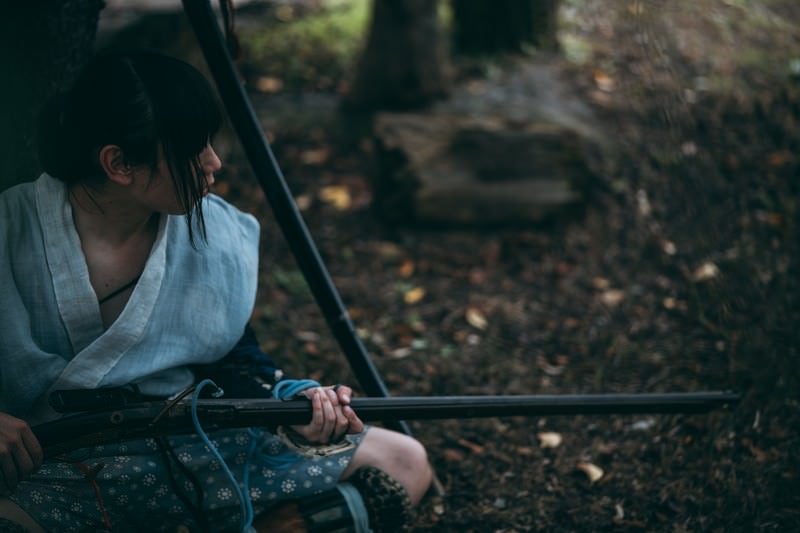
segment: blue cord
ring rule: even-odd
[[[309,379],[293,380],[295,379],[287,379],[281,381],[274,386],[272,394],[274,398],[282,400],[288,400],[295,396],[299,393],[310,388],[320,387],[320,385],[317,381]]]
[[[211,385],[217,389],[217,395],[221,395],[222,390],[210,379],[204,379],[196,387],[192,395],[191,414],[195,429],[200,438],[209,449],[211,453],[220,463],[226,475],[229,479],[238,498],[240,503],[242,518],[242,526],[241,531],[244,533],[255,533],[255,529],[252,526],[254,511],[253,513],[252,503],[247,485],[249,478],[249,458],[255,447],[255,438],[251,439],[251,448],[248,454],[248,460],[245,465],[245,482],[244,484],[245,492],[242,491],[235,477],[217,448],[211,441],[201,425],[197,413],[197,403],[199,399],[199,395],[206,386]]]
[[[250,467],[257,446],[258,432],[252,428],[248,429],[251,438],[246,460],[244,466],[242,488],[239,484],[218,449],[211,441],[201,425],[197,413],[197,404],[200,394],[205,387],[210,385],[216,388],[215,396],[221,396],[223,392],[211,379],[203,379],[196,387],[192,395],[191,410],[192,419],[196,432],[215,458],[220,462],[223,470],[231,483],[240,503],[242,522],[241,532],[246,533],[256,533],[252,525],[254,518],[254,511],[249,489]],[[283,380],[276,385],[273,390],[273,397],[283,400],[290,399],[302,391],[321,386],[317,381],[309,379],[301,380]],[[280,461],[277,457],[271,458],[274,466],[287,466],[297,461],[298,457],[294,453]]]

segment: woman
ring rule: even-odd
[[[210,142],[220,125],[220,113],[206,80],[190,65],[152,52],[104,54],[89,65],[69,92],[53,100],[43,111],[40,127],[40,156],[46,172],[35,182],[17,186],[0,195],[0,295],[4,300],[0,334],[0,529],[73,531],[100,528],[117,531],[149,529],[172,530],[182,525],[192,530],[232,531],[249,526],[253,517],[241,519],[239,499],[246,499],[262,517],[255,524],[269,524],[270,510],[280,501],[302,498],[306,522],[324,521],[327,507],[344,508],[363,529],[367,516],[373,529],[388,528],[379,500],[388,494],[400,502],[417,503],[427,490],[431,475],[423,447],[412,438],[379,428],[367,429],[349,406],[350,387],[324,388],[309,382],[282,382],[313,401],[312,423],[274,435],[264,429],[215,431],[210,437],[224,459],[222,465],[197,435],[127,442],[75,452],[66,457],[45,460],[29,425],[55,418],[47,400],[52,390],[131,386],[145,397],[165,398],[189,389],[202,377],[225,379],[257,368],[266,387],[279,374],[246,327],[255,301],[259,230],[257,221],[208,192],[221,163]],[[238,472],[236,485],[222,475],[225,465]],[[240,493],[243,470],[249,471],[249,490]]]

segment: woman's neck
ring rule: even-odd
[[[111,246],[123,246],[131,241],[142,238],[153,239],[157,227],[158,213],[132,201],[124,192],[111,184],[98,190],[80,184],[70,188],[68,197],[72,208],[73,218],[78,233],[82,240],[89,239],[102,242]]]

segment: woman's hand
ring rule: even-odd
[[[41,466],[43,459],[43,454],[40,444],[26,422],[4,413],[0,413],[0,495],[7,495],[13,492],[19,482],[27,478]]]
[[[312,419],[308,425],[300,426],[292,426],[292,429],[310,443],[325,444],[337,440],[347,433],[359,433],[364,430],[364,425],[349,404],[352,393],[352,388],[346,386],[338,385],[334,387],[318,387],[306,390],[301,393],[311,400],[312,406]]]

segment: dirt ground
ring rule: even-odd
[[[599,182],[584,210],[541,226],[475,230],[388,225],[372,210],[369,135],[340,132],[341,119],[273,123],[273,148],[335,282],[375,362],[393,395],[531,394],[737,390],[743,398],[737,407],[702,415],[553,417],[412,422],[413,434],[425,444],[445,495],[426,498],[417,517],[417,531],[800,531],[800,405],[798,401],[800,301],[797,228],[800,221],[800,65],[787,54],[800,50],[798,32],[786,22],[800,19],[795,2],[768,2],[756,9],[747,2],[721,1],[674,5],[667,2],[566,2],[574,34],[590,47],[589,58],[581,62],[553,59],[592,105],[618,151],[593,158]],[[294,375],[310,375],[324,382],[354,382],[243,159],[233,152],[217,191],[260,218],[263,228],[262,280],[254,321],[263,345]],[[280,106],[282,115],[315,113],[313,94],[295,99],[253,93],[253,101],[268,116]],[[756,19],[738,16],[746,8],[763,10]],[[721,16],[732,24],[715,26]]]

